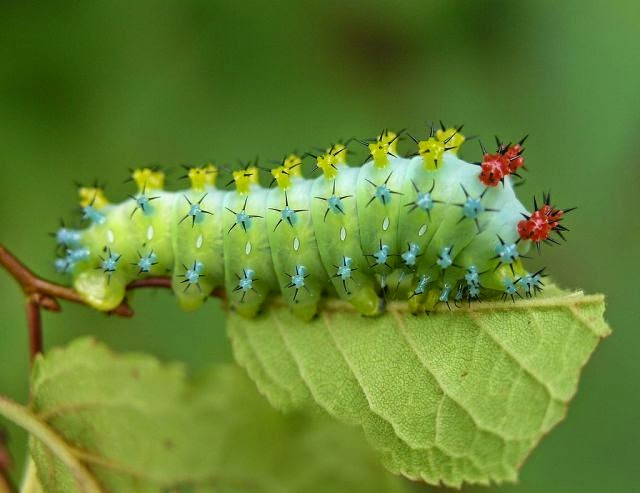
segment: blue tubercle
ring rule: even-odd
[[[86,260],[90,257],[90,250],[87,248],[77,248],[75,249],[71,249],[67,250],[67,259],[71,262],[77,262],[81,261]]]
[[[520,297],[522,296],[518,292],[517,286],[513,279],[508,278],[504,278],[502,281],[504,286],[503,299],[506,299],[506,297],[511,297],[512,300],[515,300],[514,296],[516,295]]]
[[[186,292],[190,286],[195,285],[200,289],[200,278],[203,274],[204,268],[204,264],[196,259],[190,268],[185,268],[184,280],[181,282],[187,285],[184,290]]]
[[[344,206],[342,201],[340,197],[333,195],[327,199],[328,205],[329,210],[333,213],[336,214],[344,214]]]
[[[419,192],[415,204],[421,209],[425,211],[431,211],[434,206],[434,202],[429,192]]]
[[[150,253],[144,256],[141,256],[137,264],[139,268],[139,273],[147,273],[151,271],[152,267],[158,263],[157,256],[152,250]]]
[[[54,268],[56,272],[61,273],[66,273],[71,271],[73,266],[69,264],[68,260],[65,258],[57,258],[54,262]]]
[[[153,212],[153,208],[150,203],[153,198],[150,198],[143,194],[135,198],[136,204],[136,208],[134,211],[138,209],[142,211],[145,216],[150,216]]]
[[[101,258],[101,265],[100,263],[102,269],[106,274],[110,274],[116,271],[119,262],[121,257],[121,255],[108,249],[108,254],[106,258]]]
[[[79,231],[74,230],[62,227],[55,233],[56,240],[59,245],[63,245],[69,247],[74,247],[78,245],[80,241],[81,236]]]
[[[240,226],[241,226],[244,231],[248,230],[251,226],[251,218],[244,210],[236,214],[236,224]]]
[[[391,200],[391,191],[385,183],[377,186],[375,194],[376,198],[384,205],[387,205]]]
[[[243,277],[239,281],[238,285],[245,292],[252,289],[253,278],[255,273],[252,269],[248,268],[243,269]]]
[[[293,209],[288,206],[284,206],[286,207],[281,211],[281,219],[286,222],[290,225],[292,226],[296,224],[298,220],[297,214]]]
[[[425,293],[428,285],[429,284],[431,280],[430,276],[426,275],[422,275],[415,290],[413,294],[416,295],[420,295]]]
[[[436,260],[437,265],[441,267],[442,269],[446,269],[452,265],[453,263],[451,256],[452,247],[444,247],[442,249],[437,261]]]
[[[297,265],[296,268],[296,274],[291,277],[291,286],[297,288],[297,289],[301,288],[305,286],[305,279],[307,275],[307,268],[303,265]]]
[[[443,286],[441,293],[439,297],[439,301],[442,302],[447,303],[449,298],[451,289],[451,285],[449,283],[445,283]]]
[[[463,213],[466,218],[471,219],[477,219],[480,214],[485,211],[485,207],[481,204],[481,199],[479,198],[468,197],[465,202],[463,206]]]
[[[337,275],[344,281],[351,278],[352,272],[352,266],[353,260],[349,257],[343,257],[342,265],[338,266]]]
[[[380,249],[372,255],[375,259],[375,263],[378,265],[383,265],[387,263],[389,255],[390,250],[389,246],[385,244],[381,244]]]
[[[466,281],[468,285],[478,285],[479,283],[479,274],[475,265],[472,265],[467,268],[467,271],[465,275],[465,281]]]
[[[192,218],[194,223],[199,224],[204,220],[204,214],[199,204],[191,204],[188,214]]]
[[[420,247],[415,243],[410,243],[407,250],[401,256],[407,266],[411,267],[415,266],[418,255],[419,257]]]
[[[500,263],[508,264],[512,263],[519,258],[519,253],[517,249],[517,245],[515,243],[507,244],[500,239],[500,243],[496,246],[495,251],[500,261]]]
[[[533,274],[527,272],[527,273],[518,280],[517,284],[521,286],[526,295],[530,296],[533,294],[543,289],[543,283],[541,279],[542,276],[541,271]]]
[[[88,205],[82,209],[83,219],[88,220],[93,224],[99,225],[104,224],[106,220],[106,216],[100,212],[92,205]]]

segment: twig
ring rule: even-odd
[[[74,289],[51,282],[39,277],[31,271],[22,263],[4,246],[0,244],[0,265],[17,281],[26,297],[26,309],[30,346],[30,357],[32,362],[36,355],[43,352],[42,322],[40,310],[43,309],[60,313],[61,307],[58,301],[60,299],[83,305],[87,305],[83,298]],[[127,290],[131,290],[150,287],[159,288],[171,288],[171,280],[167,277],[151,277],[132,282],[127,286]],[[122,317],[133,317],[134,311],[124,300],[120,305],[108,313]],[[215,289],[210,296],[225,299],[225,292],[220,289]]]
[[[16,490],[9,476],[9,470],[12,464],[11,457],[8,451],[7,444],[7,438],[4,429],[0,428],[0,493],[12,493]]]
[[[42,322],[41,318],[40,305],[32,299],[28,299],[26,303],[26,314],[28,330],[29,342],[30,347],[29,348],[30,361],[33,361],[37,354],[41,353],[43,348],[42,333]]]

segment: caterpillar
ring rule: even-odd
[[[491,154],[482,146],[482,161],[471,163],[459,159],[458,151],[465,141],[461,127],[441,128],[432,127],[422,141],[406,133],[417,147],[414,154],[402,158],[397,149],[402,132],[384,130],[374,139],[360,140],[368,152],[367,162],[359,166],[347,165],[349,142],[331,145],[326,151],[301,157],[291,153],[269,172],[272,181],[269,187],[259,185],[261,168],[255,163],[230,172],[235,191],[216,187],[220,169],[212,164],[187,168],[190,189],[172,192],[164,190],[165,173],[156,167],[133,169],[131,179],[137,186],[136,193],[117,205],[109,202],[100,186],[79,187],[80,207],[86,229],[59,228],[55,235],[60,253],[54,264],[58,271],[72,275],[74,287],[89,305],[101,310],[112,310],[123,301],[129,282],[151,276],[171,276],[172,288],[183,309],[198,308],[216,287],[224,287],[230,308],[247,317],[255,317],[269,296],[279,292],[300,318],[311,319],[325,295],[345,299],[363,315],[379,315],[388,299],[406,299],[412,312],[429,311],[438,303],[476,302],[484,298],[533,296],[543,290],[545,271],[528,272],[522,262],[533,244],[558,243],[551,232],[564,239],[562,220],[569,210],[553,207],[549,194],[543,194],[541,207],[534,198],[534,211],[528,211],[516,197],[513,179],[525,165],[523,139],[516,143],[497,142],[497,150]],[[302,176],[302,159],[311,158],[320,175],[310,180]]]

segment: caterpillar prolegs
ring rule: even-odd
[[[332,296],[346,300],[364,315],[375,315],[384,310],[384,300],[405,299],[413,312],[430,310],[437,304],[497,297],[533,296],[543,288],[543,271],[527,272],[521,261],[532,244],[557,241],[549,235],[567,230],[559,223],[567,211],[554,208],[548,195],[530,213],[515,196],[512,178],[524,165],[523,140],[516,144],[498,142],[495,153],[483,152],[482,162],[469,163],[459,159],[456,153],[465,140],[460,128],[441,128],[421,141],[409,135],[418,147],[415,155],[401,158],[397,148],[399,134],[384,130],[377,138],[359,142],[369,150],[368,162],[360,166],[348,166],[347,144],[337,144],[317,155],[308,154],[322,173],[313,180],[301,176],[302,159],[292,153],[270,172],[273,186],[264,187],[259,184],[260,167],[253,165],[231,172],[235,191],[216,188],[219,169],[213,165],[188,168],[189,190],[164,191],[164,174],[160,169],[140,168],[131,173],[138,192],[119,204],[110,204],[99,187],[79,188],[82,218],[90,224],[83,230],[62,227],[55,235],[61,251],[55,268],[72,275],[74,287],[90,305],[102,310],[112,310],[124,300],[127,284],[142,277],[171,275],[173,289],[183,308],[196,309],[216,287],[225,287],[230,308],[249,318],[256,315],[270,295],[280,293],[295,313],[305,320],[314,316],[323,298]]]

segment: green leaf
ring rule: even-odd
[[[604,301],[601,295],[587,296],[550,287],[539,297],[515,302],[483,302],[448,310],[445,306],[429,316],[409,315],[406,304],[390,303],[384,316],[369,319],[357,314],[345,302],[330,301],[318,317],[310,323],[302,323],[284,306],[272,306],[258,319],[247,320],[231,313],[227,324],[235,356],[273,405],[286,411],[301,406],[317,405],[342,422],[359,425],[390,471],[429,483],[456,486],[466,483],[516,481],[518,468],[543,436],[565,416],[568,403],[577,390],[579,373],[600,340],[611,332],[603,319]]]
[[[31,431],[30,448],[43,489],[47,492],[175,492],[250,491],[254,492],[371,491],[401,492],[405,484],[380,467],[373,454],[358,432],[324,416],[298,413],[287,416],[277,412],[256,392],[253,384],[235,368],[221,367],[194,382],[186,381],[184,368],[179,365],[165,365],[146,355],[116,355],[94,340],[82,339],[62,350],[54,350],[36,362],[32,379],[32,402],[30,410],[0,397],[0,413]]]

